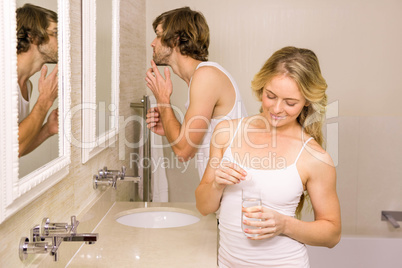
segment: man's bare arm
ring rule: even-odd
[[[31,152],[38,147],[46,140],[53,135],[58,133],[58,109],[54,109],[51,113],[48,118],[47,122],[42,127],[38,135],[37,136],[29,146],[25,150],[25,155]]]
[[[57,64],[53,71],[46,78],[47,70],[47,66],[43,66],[41,72],[41,76],[39,80],[39,84],[38,88],[39,92],[39,96],[37,101],[34,107],[31,112],[19,125],[19,157],[20,157],[35,149],[33,145],[38,136],[41,131],[43,123],[50,108],[57,97],[58,85],[57,71],[58,71]]]
[[[214,108],[218,100],[218,96],[219,90],[215,89],[219,83],[209,77],[211,71],[207,68],[203,68],[197,71],[192,80],[190,91],[190,103],[182,125],[177,119],[171,106],[170,100],[170,96],[172,92],[172,87],[169,70],[165,68],[165,80],[160,73],[155,65],[147,71],[147,86],[153,91],[158,103],[159,120],[162,122],[164,133],[176,155],[182,160],[186,161],[192,158],[198,150],[198,149],[208,128],[209,123],[212,117]],[[152,131],[153,125],[150,125]]]

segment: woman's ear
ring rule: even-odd
[[[304,106],[306,107],[310,106],[310,102],[306,100],[306,102]]]

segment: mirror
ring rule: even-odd
[[[22,178],[38,168],[55,159],[59,156],[58,135],[59,134],[55,134],[47,139],[39,146],[34,150],[28,154],[20,157],[19,160],[19,177]],[[28,3],[42,7],[53,11],[57,13],[57,1],[41,0],[16,0],[16,8],[24,6],[24,4]],[[28,79],[32,84],[32,93],[29,102],[29,109],[31,113],[34,105],[37,101],[39,95],[38,86],[40,75],[40,70]],[[57,98],[54,102],[47,115],[44,124],[46,120],[51,112],[58,107],[58,101]],[[48,75],[54,70],[55,64],[46,63],[48,70]],[[18,121],[21,121],[20,117]]]
[[[0,132],[1,166],[0,183],[1,187],[0,212],[0,223],[42,194],[68,174],[70,161],[70,140],[71,130],[70,97],[70,79],[71,73],[70,58],[69,0],[57,0],[58,26],[58,98],[55,102],[59,110],[59,127],[58,144],[56,151],[55,158],[51,159],[30,171],[24,176],[18,176],[19,172],[18,145],[18,107],[17,103],[18,95],[17,77],[16,30],[16,19],[15,12],[18,2],[10,0],[1,2],[0,11],[3,26],[0,31],[0,73],[2,92],[6,93],[0,95],[0,121],[3,127]],[[31,3],[48,8],[44,1],[31,1]]]
[[[82,79],[83,83],[82,90],[82,116],[83,120],[82,129],[82,163],[86,163],[90,159],[109,146],[113,146],[116,140],[118,131],[119,103],[119,22],[119,0],[105,1],[87,0],[89,1],[82,1],[83,45],[83,60]]]

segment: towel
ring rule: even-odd
[[[152,202],[168,202],[168,182],[166,173],[165,169],[162,164],[164,163],[164,158],[162,137],[156,134],[151,131],[150,137],[151,141],[151,166],[152,164],[151,173]],[[154,95],[149,97],[151,107],[156,107],[157,104]]]

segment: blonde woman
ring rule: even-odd
[[[321,130],[327,100],[325,92],[327,85],[321,73],[317,57],[311,50],[292,47],[286,47],[273,54],[255,76],[252,82],[252,89],[262,104],[261,113],[254,116],[221,122],[215,129],[211,145],[210,159],[201,182],[196,191],[197,208],[204,215],[219,211],[220,246],[219,251],[219,267],[310,267],[305,244],[316,246],[334,247],[339,241],[341,231],[340,208],[336,190],[336,171],[330,156],[322,147],[323,137]],[[262,206],[242,208],[242,189],[250,186],[261,191]],[[305,191],[309,196],[314,213],[314,222],[301,221],[299,215],[303,204]],[[242,212],[250,219],[243,219]],[[241,224],[246,227],[243,232]]]

